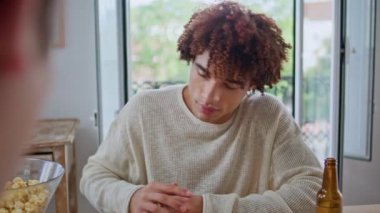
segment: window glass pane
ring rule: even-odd
[[[187,83],[189,66],[184,62],[179,60],[179,55],[177,51],[177,40],[182,32],[184,24],[189,20],[192,13],[207,3],[214,2],[209,0],[130,0],[130,9],[131,49],[131,83],[133,94],[144,88],[158,88],[166,85],[180,83]],[[247,6],[256,12],[264,13],[276,20],[278,24],[283,30],[283,35],[288,43],[293,44],[293,1],[285,0],[241,0],[240,2]],[[282,74],[283,80],[275,87],[267,91],[276,94],[292,111],[292,91],[293,55],[292,51],[289,52],[289,60],[285,65]]]
[[[302,120],[301,126],[305,141],[317,156],[321,162],[330,154],[332,145],[330,135],[331,131],[330,112],[331,108],[330,99],[330,79],[332,67],[331,52],[332,54],[333,24],[333,0],[305,0],[304,5],[303,32],[303,65],[302,69],[303,75],[302,94],[303,98],[302,109]]]
[[[346,35],[345,87],[344,140],[344,156],[365,159],[370,159],[370,153],[372,105],[372,94],[373,86],[372,81],[373,69],[374,41],[373,43],[374,33],[374,2],[370,0],[356,1],[358,0],[347,0]]]

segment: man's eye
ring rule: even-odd
[[[201,69],[197,69],[197,72],[199,76],[203,77],[207,77],[207,74],[203,71]]]
[[[233,90],[242,88],[241,85],[235,84],[226,83],[225,86],[228,90],[229,89]]]

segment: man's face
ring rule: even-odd
[[[188,87],[185,88],[184,93],[184,99],[186,104],[192,113],[199,119],[203,121],[216,124],[220,124],[229,120],[247,93],[251,88],[248,84],[240,79],[228,79],[220,77],[216,77],[213,70],[209,70],[207,66],[209,58],[209,52],[207,50],[202,54],[198,55],[192,63]]]

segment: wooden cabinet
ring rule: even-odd
[[[32,144],[26,149],[26,155],[55,161],[61,164],[65,169],[65,173],[59,185],[55,194],[55,198],[56,212],[61,213],[77,213],[77,198],[76,175],[75,143],[75,132],[79,123],[79,119],[47,119],[38,121],[36,130]]]

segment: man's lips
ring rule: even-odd
[[[216,111],[218,110],[216,108],[201,104],[200,107],[201,105],[201,109],[202,113],[206,114],[207,116],[207,114],[211,114]]]

